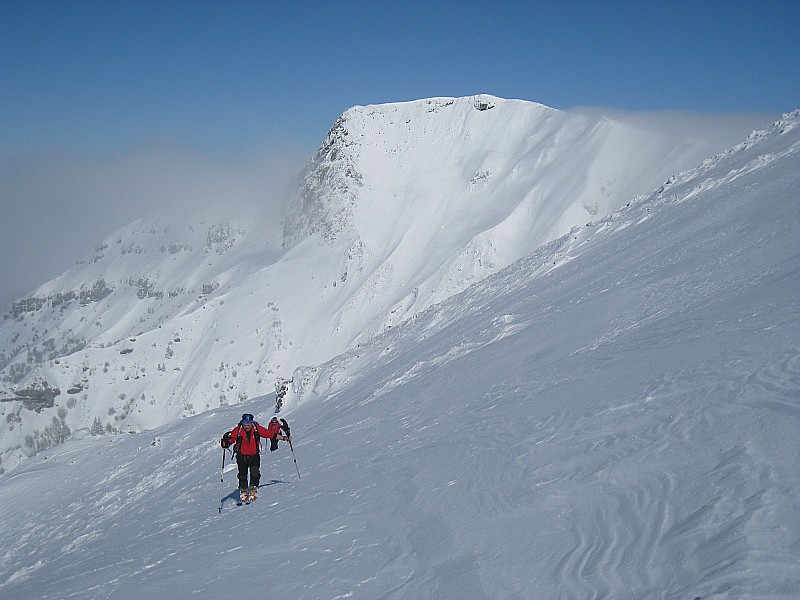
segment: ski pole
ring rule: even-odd
[[[287,439],[287,440],[289,444],[295,466],[297,471],[298,477],[298,479],[300,479],[300,475],[299,470],[295,456],[291,439]]]
[[[220,493],[219,491],[220,499],[220,505],[218,509],[219,514],[221,514],[223,503],[223,496],[222,498],[223,488],[224,472],[225,464],[226,450],[224,447],[222,450],[222,466],[220,484]]]

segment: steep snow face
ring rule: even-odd
[[[269,392],[303,366],[316,365],[360,344],[507,265],[573,227],[593,219],[654,188],[677,170],[695,165],[724,146],[718,135],[681,137],[654,127],[643,130],[605,117],[564,113],[535,103],[477,96],[351,108],[338,120],[303,175],[299,191],[287,209],[282,237],[276,227],[232,214],[167,223],[159,216],[143,219],[106,238],[82,263],[15,304],[0,329],[0,469],[11,468],[26,456],[60,442],[80,429],[102,432],[137,431]]]
[[[800,536],[800,300],[800,113],[793,114],[613,213],[580,226],[450,298],[325,363],[299,371],[283,413],[292,425],[295,455],[283,444],[276,453],[264,451],[262,487],[255,505],[235,507],[236,474],[221,472],[219,438],[247,410],[263,420],[271,415],[272,395],[180,420],[146,434],[119,436],[79,436],[0,477],[0,597],[26,599],[228,597],[239,573],[258,565],[262,586],[296,599],[344,598],[516,600],[526,598],[796,600],[800,577],[797,549]]]
[[[356,269],[372,273],[369,288],[380,287],[394,296],[390,319],[377,322],[377,330],[397,322],[505,266],[573,227],[608,213],[637,195],[649,192],[674,172],[691,166],[726,147],[710,129],[707,136],[678,137],[667,128],[646,130],[597,115],[564,113],[538,104],[483,95],[467,98],[436,98],[423,101],[353,108],[342,114],[305,174],[300,192],[288,212],[284,230],[284,244],[288,246],[305,235],[318,234],[330,245],[343,240],[350,246],[344,274]]]

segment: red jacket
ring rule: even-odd
[[[256,430],[259,437],[273,437],[276,432],[271,432],[262,426],[254,423],[248,434],[248,432],[243,425],[237,425],[230,433],[230,439],[234,442],[237,453],[247,456],[253,456],[259,453],[259,441],[255,433]]]
[[[282,424],[277,420],[271,420],[267,427],[268,435],[266,436],[271,438],[276,436],[283,428]]]

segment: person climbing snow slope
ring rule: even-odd
[[[284,440],[288,438],[281,433],[280,422],[276,428],[271,422],[268,429],[255,422],[253,415],[249,413],[245,413],[238,424],[230,431],[224,434],[220,443],[225,449],[233,444],[238,468],[238,481],[240,498],[240,502],[250,502],[256,499],[257,491],[260,481],[260,441],[262,437],[271,439],[271,444],[276,445],[278,440]]]

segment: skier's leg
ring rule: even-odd
[[[258,487],[260,480],[260,456],[258,454],[252,457],[252,461],[250,467],[250,485],[254,487]]]
[[[247,457],[237,454],[238,477],[238,481],[239,489],[247,489],[248,485],[248,464]]]

